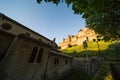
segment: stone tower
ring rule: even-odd
[[[94,37],[95,39],[97,35],[94,31],[94,30],[87,28],[89,27],[84,27],[84,29],[80,29],[78,33],[75,35],[67,35],[69,36],[65,39],[64,37],[63,40],[63,41],[57,45],[62,49],[63,49],[67,47],[69,46],[67,45],[78,45],[82,43],[83,43],[84,40],[90,41],[94,39]]]

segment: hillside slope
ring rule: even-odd
[[[104,54],[106,50],[107,48],[108,50],[109,45],[113,44],[117,41],[111,42],[106,42],[102,41],[98,42],[99,44],[99,49],[97,43],[92,41],[89,41],[88,44],[87,52],[89,56],[99,56]],[[86,56],[85,53],[85,49],[83,48],[83,44],[79,44],[81,45],[71,46],[70,46],[66,48],[61,50],[63,53],[68,54],[75,57],[85,57]],[[99,51],[100,48],[100,53]]]

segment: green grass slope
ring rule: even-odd
[[[89,57],[93,56],[97,56],[102,57],[109,59],[107,58],[111,59],[115,59],[119,60],[120,58],[119,59],[120,55],[120,41],[108,42],[101,41],[97,42],[99,43],[99,49],[97,43],[92,41],[89,41],[88,44],[87,52]],[[83,49],[83,44],[79,44],[81,45],[78,45],[66,48],[67,49],[60,50],[64,53],[70,55],[74,57],[85,57],[86,56],[86,52],[84,48]],[[100,48],[100,53],[99,51]]]
[[[75,57],[85,57],[85,49],[83,48],[83,44],[79,44],[81,45],[78,45],[70,47],[67,48],[62,50],[63,53],[68,54]],[[89,55],[90,56],[97,56],[99,52],[99,50],[98,46],[96,42],[91,41],[87,43],[89,44],[88,45],[87,52]],[[100,51],[101,53],[109,47],[107,46],[111,44],[111,42],[108,42],[100,41],[101,42],[97,42],[99,43]]]

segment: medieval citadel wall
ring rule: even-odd
[[[84,40],[86,40],[90,41],[94,39],[95,37],[96,39],[97,34],[92,30],[86,27],[84,29],[79,31],[76,35],[68,35],[68,36],[65,40],[64,38],[62,42],[58,44],[59,48],[60,46],[62,50],[63,49],[67,47],[69,46],[67,45],[77,45],[82,44]]]

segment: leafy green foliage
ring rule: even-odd
[[[100,51],[100,53],[96,42],[88,42],[88,45],[87,52],[89,56],[89,57],[94,56],[100,56],[105,58],[103,59],[110,60],[120,60],[120,42],[119,41],[109,42],[100,41],[99,43]],[[75,57],[85,57],[86,56],[85,52],[86,53],[85,49],[83,48],[82,44],[80,45],[78,45],[68,48],[62,50],[63,53],[68,54]]]
[[[95,76],[93,80],[114,80],[112,76],[111,71],[109,64],[110,63],[103,63],[99,70]]]
[[[88,74],[83,72],[79,70],[72,70],[71,73],[70,73],[59,80],[81,80],[79,79],[84,80],[92,80],[92,79]]]
[[[86,53],[84,48],[83,47],[82,43],[81,45],[78,45],[68,48],[61,50],[66,54],[68,54],[75,57],[85,57],[86,56],[85,52]],[[87,53],[90,55],[88,56],[99,56],[99,51],[98,53],[99,50],[96,42],[94,42],[90,41],[89,43],[88,41],[88,46],[87,51],[88,49]],[[107,49],[109,44],[111,43],[109,42],[100,41],[99,43],[98,41],[100,48],[100,53],[101,55],[104,51],[105,50]]]
[[[116,60],[120,60],[120,42],[114,42],[116,43],[112,43],[112,44],[108,46],[108,48],[105,52],[105,54],[103,54],[106,59]]]
[[[83,18],[85,18],[87,26],[91,28],[103,36],[104,36],[104,39],[107,40],[113,40],[120,39],[120,0],[37,0],[38,3],[41,3],[43,1],[48,2],[52,2],[57,5],[62,2],[64,2],[69,6],[71,4],[75,14],[79,14],[82,15]]]

